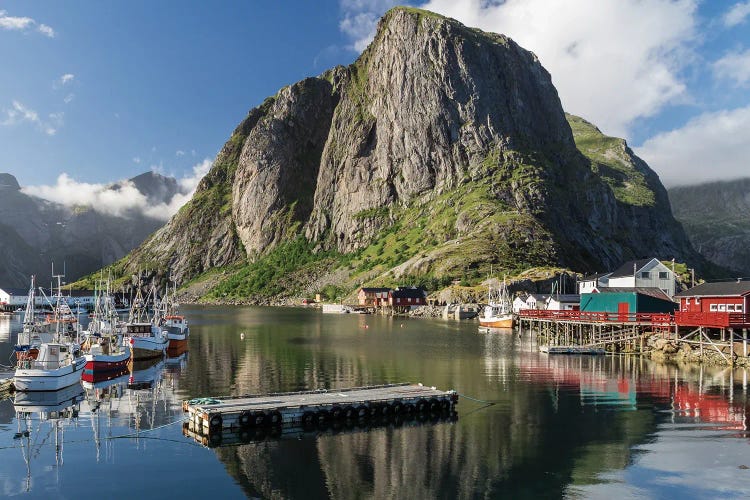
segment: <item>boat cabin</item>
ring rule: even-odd
[[[737,281],[733,282],[726,282],[704,283],[679,293],[680,306],[675,318],[676,323],[681,326],[726,327],[747,327],[750,323],[748,308],[750,304],[750,281]]]
[[[132,323],[126,325],[126,334],[133,336],[151,336],[153,335],[151,323]]]

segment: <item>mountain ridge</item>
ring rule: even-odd
[[[215,298],[255,292],[239,283],[265,271],[257,266],[265,261],[274,262],[273,280],[293,272],[278,260],[284,251],[297,256],[300,266],[313,267],[315,260],[325,261],[329,274],[349,288],[363,282],[426,279],[444,281],[456,278],[478,279],[493,269],[511,273],[534,267],[554,266],[586,271],[612,267],[625,260],[653,255],[704,264],[671,214],[666,192],[654,172],[621,141],[594,133],[584,120],[565,115],[550,76],[535,56],[507,37],[469,28],[451,19],[411,8],[393,8],[381,19],[375,39],[354,63],[289,85],[250,111],[226,143],[191,201],[153,236],[114,267],[121,277],[149,268],[185,283],[217,269],[239,277],[236,289],[219,285],[207,294]],[[315,286],[333,285],[316,272]],[[571,125],[588,138],[577,144]]]

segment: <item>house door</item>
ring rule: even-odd
[[[623,322],[624,322],[628,321],[629,309],[629,303],[625,302],[621,302],[619,303],[618,304],[618,321]]]

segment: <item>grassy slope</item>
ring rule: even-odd
[[[576,145],[581,152],[592,161],[592,170],[598,173],[610,187],[619,201],[628,204],[638,206],[652,206],[656,203],[654,193],[648,185],[646,177],[630,162],[626,151],[627,145],[623,139],[607,136],[603,134],[592,124],[577,116],[566,114],[566,118],[572,129]]]

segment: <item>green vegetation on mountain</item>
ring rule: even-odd
[[[639,168],[634,156],[623,139],[606,136],[595,126],[582,118],[566,113],[566,117],[571,127],[576,145],[580,151],[592,161],[592,168],[610,187],[618,200],[624,203],[637,206],[646,206],[650,207],[655,205],[655,197],[653,189],[649,186],[646,176],[643,171]]]

